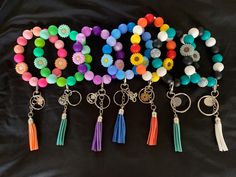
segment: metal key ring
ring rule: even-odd
[[[170,104],[173,110],[178,113],[184,113],[190,109],[191,105],[191,100],[189,96],[185,93],[176,93],[178,94],[174,94],[171,98]],[[187,108],[183,110],[179,110],[175,107],[178,107],[175,105],[176,103],[175,104],[176,98],[179,98],[179,96],[183,96],[187,98],[188,102],[188,104]]]
[[[109,106],[111,101],[109,96],[106,94],[104,95],[102,96],[104,96],[103,101],[104,103],[104,101],[107,97],[108,103],[107,105],[102,107],[102,108],[101,107],[97,102],[98,102],[98,99],[96,99],[95,104],[98,109],[103,109],[107,109]],[[98,97],[99,97],[99,96],[98,95]]]
[[[216,115],[219,110],[219,104],[218,100],[214,97],[213,97],[210,95],[207,95],[203,96],[199,99],[197,104],[198,108],[198,109],[203,115],[207,116],[211,116]],[[213,105],[212,107],[214,108],[212,113],[206,113],[202,110],[200,105],[202,100],[207,98],[209,98],[213,99],[212,102],[213,100]],[[215,105],[215,109],[214,107]]]
[[[123,90],[120,90],[116,92],[113,96],[113,100],[116,105],[121,106],[125,106],[129,101],[129,97],[127,93],[122,91]],[[119,103],[116,101],[116,97],[118,93],[125,94],[126,101],[122,104],[123,103]]]
[[[72,92],[71,90],[69,94],[68,101],[69,105],[74,106],[75,106],[79,105],[82,100],[82,96],[80,92],[76,90],[72,90]],[[70,101],[70,97],[74,94],[75,94],[79,95],[79,99],[78,101],[79,102],[73,103]]]

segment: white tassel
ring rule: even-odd
[[[225,142],[223,135],[222,128],[221,119],[218,117],[216,117],[215,120],[215,134],[218,145],[219,151],[224,152],[224,151],[228,151],[228,148]]]

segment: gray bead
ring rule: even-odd
[[[195,50],[193,53],[192,58],[193,58],[193,62],[198,62],[200,60],[200,56],[199,52]]]
[[[161,56],[161,51],[159,49],[155,48],[153,49],[152,49],[150,54],[152,58],[157,58]]]

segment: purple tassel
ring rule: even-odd
[[[96,123],[94,135],[92,145],[91,150],[95,152],[99,152],[102,151],[102,118],[103,117],[99,116]]]

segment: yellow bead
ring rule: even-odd
[[[169,25],[168,24],[164,24],[160,27],[160,31],[167,31],[169,29]]]
[[[166,58],[163,62],[164,69],[165,67],[167,71],[168,69],[168,71],[172,69],[174,65],[174,61],[170,58]]]
[[[139,35],[138,34],[134,34],[130,37],[132,38],[130,39],[132,44],[136,44],[140,43],[141,39]]]
[[[131,55],[130,60],[131,63],[136,66],[142,64],[143,62],[143,58],[142,54],[138,53],[135,53]]]
[[[160,78],[155,71],[154,73],[153,71],[152,76],[152,82],[157,82]]]

